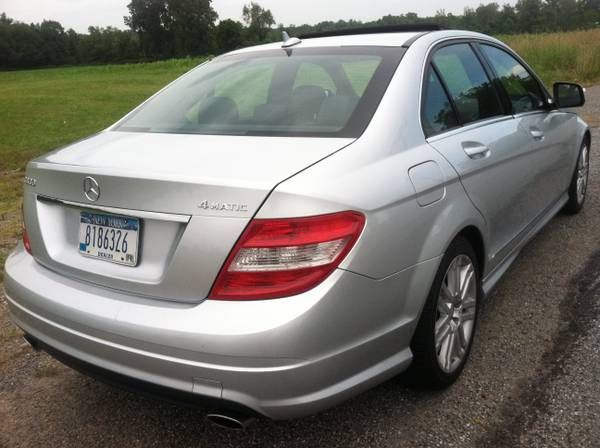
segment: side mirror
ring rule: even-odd
[[[558,82],[553,84],[553,93],[555,106],[559,108],[570,108],[583,106],[585,103],[585,96],[583,87],[574,83]]]

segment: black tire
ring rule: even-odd
[[[587,188],[587,183],[589,175],[589,163],[590,145],[589,139],[585,138],[580,148],[577,162],[571,181],[568,192],[569,199],[561,211],[566,214],[576,214],[580,212],[585,203]],[[577,182],[581,159],[584,152],[584,148],[587,148],[587,160],[586,181],[586,185],[582,199],[578,196],[577,189]]]
[[[475,251],[467,239],[459,236],[452,242],[442,259],[413,337],[411,344],[413,355],[413,362],[408,371],[409,377],[413,383],[433,389],[441,389],[449,386],[456,381],[463,369],[468,359],[474,338],[480,301],[482,295],[479,265]],[[461,362],[452,372],[447,372],[440,366],[435,345],[435,324],[438,317],[438,299],[445,276],[452,261],[462,255],[467,255],[474,267],[476,293],[475,314],[470,339]]]

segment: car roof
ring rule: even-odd
[[[488,40],[497,42],[497,40],[483,34],[474,32],[457,30],[441,30],[437,31],[384,32],[376,33],[356,34],[340,35],[321,37],[310,37],[302,39],[300,43],[289,48],[311,48],[328,47],[351,46],[376,46],[399,47],[407,47],[418,39],[423,36],[427,36],[429,41],[434,40],[454,37],[475,38]],[[227,54],[240,54],[260,51],[282,49],[282,41],[249,47],[233,51]]]
[[[332,47],[341,46],[395,46],[400,47],[412,39],[424,32],[391,32],[389,33],[366,34],[320,37],[302,39],[298,48]],[[282,41],[245,48],[230,53],[235,54],[247,52],[280,49],[282,48]]]

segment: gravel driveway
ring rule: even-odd
[[[203,411],[174,405],[109,387],[69,370],[42,353],[34,353],[20,341],[19,334],[8,321],[4,307],[0,307],[0,447],[79,446],[173,447],[268,446],[291,447],[350,446],[425,446],[466,447],[597,446],[600,438],[600,161],[600,90],[600,86],[588,90],[588,103],[583,112],[594,128],[588,203],[578,216],[558,216],[527,246],[493,293],[484,303],[471,359],[458,383],[444,392],[428,392],[408,387],[402,377],[396,378],[337,407],[316,416],[288,422],[258,421],[246,431],[226,431],[211,426],[203,417]]]

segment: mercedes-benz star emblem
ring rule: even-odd
[[[83,191],[85,196],[89,201],[94,202],[98,200],[100,196],[100,190],[98,182],[92,177],[88,176],[84,178],[83,185]]]

